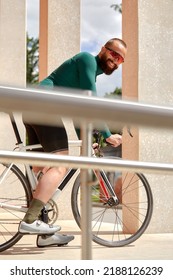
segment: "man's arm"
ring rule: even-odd
[[[89,90],[91,90],[95,96],[96,94],[96,80],[95,82],[96,71],[97,65],[94,57],[88,53],[83,53],[79,59],[78,57],[77,63],[78,67],[79,79],[79,85],[80,89]]]

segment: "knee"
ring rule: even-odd
[[[63,175],[64,177],[67,172],[67,168],[62,166],[63,167],[53,167],[48,170],[49,173],[53,175],[53,173],[56,177],[57,175],[62,177]]]
[[[58,169],[58,173],[64,175],[67,173],[67,168],[65,167],[59,167]]]

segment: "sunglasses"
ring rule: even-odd
[[[124,59],[121,55],[110,48],[105,46],[106,49],[109,50],[110,53],[113,58],[116,58],[121,59],[121,63],[125,62],[124,61]]]

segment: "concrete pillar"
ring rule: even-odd
[[[49,74],[63,62],[80,51],[80,0],[70,0],[66,1],[56,0],[41,0],[40,3],[40,64],[39,75],[40,81]]]
[[[161,105],[172,106],[173,102],[172,87],[173,89],[173,80],[171,76],[173,69],[172,59],[173,39],[173,19],[172,15],[173,5],[173,0],[158,1],[150,0],[123,0],[123,37],[128,46],[128,53],[126,62],[123,69],[123,96],[130,98],[137,98],[141,102]],[[173,163],[172,151],[173,139],[173,132],[163,129],[155,130],[157,129],[139,128],[139,134],[135,135],[135,140],[134,138],[126,142],[123,147],[124,157],[132,159],[138,159],[141,161],[162,162]],[[173,232],[173,223],[172,219],[173,211],[173,206],[172,202],[173,192],[172,186],[173,176],[150,174],[145,174],[152,188],[154,200],[154,210],[153,217],[147,232]]]
[[[134,100],[138,100],[138,0],[127,1],[125,0],[122,3],[122,36],[124,40],[127,44],[128,50],[127,57],[122,69],[122,89],[123,99]],[[127,134],[127,130],[124,130],[123,144],[122,149],[123,157],[133,160],[138,160],[138,130],[132,127],[132,133],[134,137],[132,138]],[[133,150],[133,153],[130,152]]]
[[[80,51],[80,0],[70,0],[66,1],[56,0],[41,0],[40,3],[40,47],[39,70],[39,79],[41,80],[44,78],[59,66],[62,62],[76,54]],[[59,213],[59,219],[66,219],[72,216],[70,209],[70,197],[71,193],[70,188],[67,188],[62,196],[62,200],[58,201]],[[75,132],[74,128],[70,120],[64,120],[64,123],[67,129],[69,139],[73,140],[77,140],[77,136]],[[79,148],[73,148],[69,150],[71,155],[79,155]]]
[[[26,5],[25,1],[15,0],[0,0],[0,85],[7,86],[24,87],[26,82],[26,26],[25,22],[26,10]],[[10,121],[8,115],[2,112],[0,114],[0,148],[9,150],[13,149],[16,142]],[[23,125],[20,118],[17,117],[17,121],[20,128],[20,132],[21,132],[23,136]]]

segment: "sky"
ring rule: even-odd
[[[119,4],[123,1],[119,0],[81,0],[81,51],[86,51],[91,53],[95,55],[99,52],[104,43],[111,38],[116,37],[122,38],[122,27],[122,18],[121,14],[110,7],[113,4]],[[98,96],[104,96],[104,94],[115,90],[116,87],[121,87],[122,81],[122,69],[120,65],[120,68],[113,73],[112,75],[108,76],[104,75],[100,75],[97,79],[97,92]],[[27,29],[29,36],[34,37],[38,37],[39,33],[39,0],[27,0]],[[65,0],[63,1],[69,1]]]

